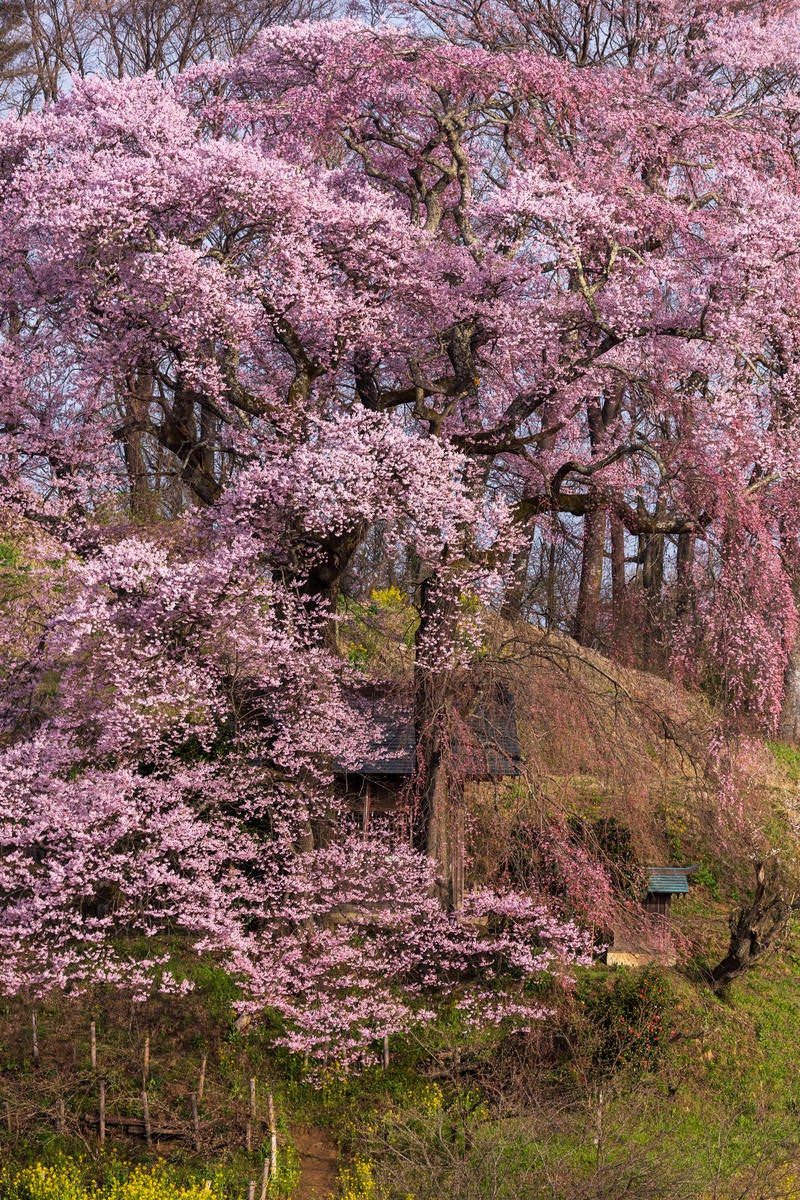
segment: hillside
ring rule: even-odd
[[[793,824],[792,752],[775,750],[751,737],[722,738],[718,717],[701,696],[649,673],[621,666],[561,635],[541,635],[525,627],[503,632],[499,661],[508,670],[517,702],[518,723],[531,791],[555,806],[587,816],[618,816],[630,828],[638,851],[647,862],[712,861],[727,865],[730,885],[738,886],[743,862],[768,848],[773,815],[788,829]],[[746,809],[747,822],[738,819]]]
[[[673,904],[672,922],[681,954],[674,968],[578,968],[573,986],[539,985],[547,1017],[525,1034],[478,1032],[455,1011],[413,1038],[392,1038],[388,1065],[345,1074],[333,1063],[321,1072],[271,1043],[270,1028],[236,1026],[236,981],[173,945],[168,948],[177,975],[194,981],[194,991],[133,1006],[101,988],[59,1004],[5,1003],[0,1023],[0,1151],[6,1165],[0,1195],[15,1200],[81,1200],[89,1180],[102,1180],[116,1200],[214,1194],[229,1200],[259,1193],[270,1144],[268,1094],[275,1104],[279,1173],[263,1194],[306,1200],[333,1194],[344,1200],[439,1200],[444,1197],[588,1200],[617,1197],[770,1200],[800,1196],[800,1152],[796,1119],[800,1090],[793,1065],[800,1024],[800,930],[796,929],[752,971],[715,996],[704,981],[703,968],[725,952],[728,916],[752,886],[752,858],[772,845],[792,867],[800,759],[788,746],[748,743],[738,749],[738,807],[728,810],[708,759],[714,716],[701,699],[650,675],[620,667],[568,640],[503,627],[490,658],[513,692],[527,774],[499,785],[477,784],[470,793],[471,871],[477,879],[492,872],[519,829],[567,820],[613,818],[630,832],[636,855],[643,863],[698,863],[689,895]],[[106,1143],[98,1145],[100,1080],[104,1084]],[[127,1163],[155,1164],[155,1175],[131,1175]],[[53,1164],[51,1173],[20,1172],[24,1162]],[[145,1070],[151,1147],[141,1105]],[[251,1117],[250,1080],[255,1079],[255,1117]],[[96,1065],[92,1066],[91,1021],[96,1034]]]

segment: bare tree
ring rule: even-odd
[[[711,972],[711,983],[716,990],[722,988],[735,978],[743,974],[781,938],[796,907],[794,894],[779,873],[773,861],[768,864],[756,863],[756,890],[752,903],[746,904],[732,914],[729,921],[731,936],[727,954]]]
[[[0,18],[8,11],[7,24],[0,24],[4,47],[0,58],[0,78],[5,85],[0,100],[5,108],[23,112],[54,99],[67,87],[71,75],[101,74],[112,79],[152,72],[164,79],[200,61],[214,57],[229,57],[243,51],[263,28],[292,21],[319,19],[333,14],[336,0],[3,0]],[[4,79],[6,54],[15,46],[13,76]],[[7,26],[14,33],[10,42]]]
[[[27,72],[30,62],[30,45],[26,33],[26,16],[22,0],[0,0],[0,104],[7,94],[13,91],[22,76]]]

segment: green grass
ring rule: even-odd
[[[783,768],[790,779],[795,783],[800,782],[800,747],[790,745],[786,743],[775,741],[768,741],[767,745],[775,761]]]
[[[565,997],[551,987],[542,1002],[558,1008],[553,1037],[503,1038],[497,1031],[472,1031],[454,1011],[417,1039],[392,1038],[390,1067],[347,1076],[334,1068],[314,1075],[302,1059],[274,1046],[274,1027],[237,1032],[232,1018],[237,982],[219,967],[195,960],[178,945],[169,948],[177,968],[197,985],[193,993],[130,1007],[106,992],[38,1011],[41,1063],[31,1061],[30,1009],[19,1002],[0,1007],[0,1162],[6,1169],[0,1200],[52,1200],[13,1181],[21,1169],[38,1162],[68,1172],[78,1163],[74,1195],[63,1189],[57,1200],[89,1200],[91,1183],[108,1190],[117,1176],[125,1181],[137,1163],[154,1166],[158,1157],[139,1141],[111,1141],[116,1152],[100,1153],[94,1134],[77,1125],[80,1116],[97,1110],[97,1082],[89,1065],[89,1019],[96,1021],[99,1059],[113,1111],[139,1114],[142,1042],[150,1032],[151,1072],[148,1087],[155,1119],[188,1118],[188,1096],[197,1090],[200,1061],[207,1055],[207,1075],[200,1117],[208,1134],[200,1155],[186,1143],[165,1146],[164,1187],[187,1188],[209,1179],[221,1200],[244,1200],[249,1179],[258,1178],[268,1143],[263,1125],[249,1156],[243,1146],[251,1075],[257,1078],[260,1113],[271,1090],[278,1116],[282,1174],[271,1196],[290,1197],[299,1173],[292,1133],[309,1125],[323,1129],[341,1150],[343,1200],[436,1200],[455,1195],[470,1200],[615,1200],[616,1196],[647,1200],[776,1200],[799,1160],[800,1085],[795,1066],[800,1035],[800,933],[795,925],[786,944],[718,997],[687,970],[640,973],[596,967],[579,972],[577,987]],[[721,885],[712,862],[683,905],[692,919],[709,921],[724,940],[729,901],[714,898]],[[662,1020],[655,1054],[651,1037],[621,1039],[616,1026],[649,1021],[656,1010]],[[68,1133],[59,1134],[54,1119],[59,1099],[66,1105]],[[108,1200],[163,1200],[157,1189],[146,1197],[117,1191]],[[25,1117],[8,1135],[3,1104]],[[446,1075],[456,1046],[465,1069]]]
[[[449,1195],[506,1200],[629,1196],[707,1198],[715,1186],[720,1200],[736,1178],[743,1198],[742,1173],[793,1169],[800,1090],[794,1063],[800,1032],[800,940],[795,932],[791,941],[763,967],[736,983],[722,999],[677,971],[656,977],[668,1032],[659,1055],[596,1057],[597,1036],[607,1036],[609,1015],[634,1015],[648,976],[625,971],[587,970],[562,1016],[565,1044],[543,1046],[531,1069],[536,1073],[536,1102],[520,1094],[502,1056],[524,1051],[495,1035],[472,1033],[456,1021],[443,1020],[424,1043],[393,1041],[390,1070],[375,1068],[348,1077],[332,1069],[312,1080],[301,1060],[275,1048],[265,1032],[237,1033],[227,1019],[235,984],[215,969],[194,971],[198,992],[184,1003],[193,1006],[194,1022],[178,1028],[179,1002],[172,1001],[173,1045],[153,1031],[150,1089],[155,1102],[176,1105],[196,1084],[198,1041],[208,1045],[210,1057],[203,1116],[233,1130],[231,1143],[199,1157],[187,1147],[171,1147],[163,1177],[147,1176],[150,1193],[130,1192],[130,1200],[158,1200],[209,1180],[221,1200],[242,1198],[266,1148],[264,1142],[248,1157],[240,1142],[250,1074],[257,1076],[261,1101],[268,1087],[273,1093],[281,1127],[282,1181],[271,1195],[289,1196],[297,1179],[297,1159],[292,1155],[290,1129],[316,1125],[327,1130],[340,1147],[343,1161],[357,1164],[342,1176],[342,1195],[352,1200],[434,1200]],[[0,1097],[34,1094],[41,1109],[52,1109],[58,1087],[65,1088],[70,1113],[90,1110],[95,1102],[83,1026],[90,1010],[100,1018],[103,1005],[97,997],[66,1032],[61,1010],[40,1012],[41,1064],[35,1069],[25,1048],[24,1010],[8,1006],[0,1021]],[[93,1199],[129,1200],[126,1191],[109,1191],[115,1179],[127,1179],[136,1163],[155,1163],[142,1144],[118,1143],[115,1152],[101,1154],[92,1138],[59,1135],[44,1121],[21,1137],[0,1131],[0,1152],[7,1165],[0,1200],[51,1200],[51,1193],[21,1190],[19,1170],[36,1162],[61,1169],[74,1191],[52,1192],[53,1200],[89,1200],[92,1181],[101,1190]],[[99,1048],[110,1091],[128,1089],[129,1103],[135,1102],[135,1074],[144,1024],[107,1011],[98,1022]],[[462,1077],[433,1081],[425,1076],[458,1044],[470,1071]],[[66,1064],[71,1033],[77,1063]]]

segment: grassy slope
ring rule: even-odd
[[[209,1056],[200,1151],[166,1140],[160,1148],[181,1175],[213,1178],[224,1196],[245,1196],[269,1141],[261,1124],[252,1155],[243,1150],[250,1076],[257,1076],[260,1102],[271,1088],[279,1114],[282,1176],[273,1193],[311,1198],[311,1167],[337,1143],[344,1169],[339,1191],[349,1200],[382,1195],[398,1200],[456,1196],[483,1198],[725,1197],[755,1200],[800,1197],[797,1140],[800,1084],[795,1062],[800,1032],[800,931],[794,931],[785,945],[721,999],[710,994],[692,961],[658,979],[664,1033],[651,1048],[618,1056],[600,1027],[614,1005],[621,977],[638,989],[640,978],[598,967],[583,976],[573,997],[555,998],[557,1034],[503,1042],[444,1022],[420,1042],[394,1046],[392,1068],[344,1081],[332,1073],[315,1088],[300,1063],[273,1051],[265,1034],[235,1031],[231,1016],[232,985],[222,972],[186,962],[198,985],[193,997],[160,1001],[136,1011],[100,995],[39,1012],[41,1062],[31,1062],[30,1007],[17,1003],[0,1010],[0,1154],[7,1164],[80,1153],[88,1175],[120,1171],[79,1123],[80,1114],[97,1110],[97,1084],[88,1062],[88,1021],[97,1020],[101,1070],[107,1081],[110,1113],[138,1114],[144,1033],[151,1036],[150,1102],[154,1121],[187,1123],[202,1054]],[[726,944],[727,915],[750,884],[750,858],[769,842],[793,853],[800,756],[781,745],[752,749],[737,782],[744,807],[715,820],[715,785],[704,766],[712,717],[696,699],[652,677],[621,669],[565,640],[549,641],[504,630],[496,668],[512,681],[529,778],[504,789],[480,788],[473,794],[474,869],[491,871],[515,821],[555,811],[618,816],[629,824],[643,860],[702,862],[701,880],[675,910],[676,926],[690,939],[696,959],[714,959]],[[122,1158],[153,1159],[142,1143],[127,1138],[114,1143]],[[65,1101],[66,1131],[56,1132],[58,1103]],[[308,1169],[298,1185],[298,1145]],[[634,1024],[652,1019],[649,1011],[634,1012]],[[330,1163],[314,1181],[323,1188]],[[7,1101],[13,1130],[4,1129]],[[452,1066],[457,1045],[463,1066]]]

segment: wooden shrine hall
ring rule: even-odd
[[[336,775],[352,813],[358,817],[362,828],[367,830],[373,817],[386,816],[397,812],[415,765],[416,739],[410,694],[371,684],[353,695],[353,705],[375,730],[363,759],[347,768],[337,768]],[[456,753],[460,761],[460,775],[467,782],[495,782],[522,774],[522,759],[517,730],[513,698],[507,685],[496,683],[478,692],[470,713],[465,717],[457,735]]]

